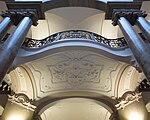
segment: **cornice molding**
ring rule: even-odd
[[[136,0],[135,0],[132,2],[108,2],[106,3],[101,1],[93,0],[53,0],[45,2],[39,1],[41,2],[14,2],[13,0],[9,0],[6,2],[8,9],[33,9],[37,12],[39,20],[40,19],[45,19],[45,17],[44,12],[45,12],[52,9],[64,7],[85,7],[92,8],[104,11],[106,14],[106,19],[111,19],[112,17],[113,8],[114,9],[125,9],[123,8],[130,9],[140,9],[141,5],[142,5],[142,1]]]

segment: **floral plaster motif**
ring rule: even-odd
[[[55,65],[49,65],[48,67],[52,76],[52,82],[54,83],[63,82],[67,82],[71,85],[73,86],[77,86],[83,84],[85,83],[83,82],[89,82],[98,83],[100,82],[100,78],[101,70],[103,69],[103,65],[96,64],[90,61],[86,60],[85,60],[82,58],[71,58],[65,61],[60,62]]]
[[[42,59],[36,61],[30,64],[31,71],[34,72],[34,77],[36,81],[36,84],[39,85],[39,92],[46,93],[50,92],[77,91],[104,92],[108,92],[112,90],[112,84],[113,80],[115,80],[117,76],[116,76],[119,69],[118,68],[121,64],[115,60],[111,60],[100,55],[92,52],[79,50],[69,50],[71,51],[66,51],[57,53]]]

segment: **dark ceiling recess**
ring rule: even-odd
[[[150,82],[146,79],[145,79],[140,83],[139,88],[139,92],[150,92]]]
[[[0,94],[11,94],[11,89],[10,85],[9,85],[5,82],[3,81],[0,85]]]

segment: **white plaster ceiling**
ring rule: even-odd
[[[96,102],[97,101],[81,98],[71,98],[67,99],[61,100],[57,102],[45,110],[41,116],[42,118],[42,120],[109,120],[110,115],[109,111]]]
[[[107,38],[112,39],[120,37],[124,36],[123,35],[118,26],[113,26],[112,24],[112,20],[105,20],[105,13],[102,11],[96,9],[83,7],[61,7],[63,8],[58,8],[50,10],[46,12],[45,13],[45,20],[39,21],[39,25],[36,27],[32,27],[32,38],[35,39],[41,39],[45,38],[50,35],[60,32],[70,30],[82,30],[92,32],[103,36]],[[138,31],[137,27],[134,28]]]
[[[101,94],[105,94],[107,96],[114,96],[115,93],[116,83],[117,82],[119,73],[122,71],[122,68],[125,64],[105,57],[100,55],[93,52],[81,50],[67,50],[69,51],[64,51],[53,54],[48,56],[25,64],[30,70],[30,76],[32,76],[33,80],[35,83],[37,94],[37,98],[41,98],[47,95],[63,92],[70,92],[71,96],[71,92],[75,91],[82,92],[93,92]]]
[[[92,31],[99,34],[101,33],[102,22],[104,19],[104,12],[102,12],[102,11],[90,8],[78,7],[66,7],[62,8],[59,8],[47,11],[45,14],[46,20],[48,20],[48,22],[50,30],[50,34],[53,34],[62,31],[73,29],[79,29],[83,30]]]
[[[105,20],[105,13],[102,11],[95,9],[83,7],[61,7],[63,8],[58,8],[50,10],[46,12],[45,13],[45,21],[39,21],[39,25],[31,30],[34,35],[31,37],[37,39],[42,39],[46,37],[55,33],[56,33],[68,30],[83,30],[93,32],[95,33],[103,36],[110,39],[115,38],[122,37],[123,35],[121,31],[118,26],[113,26],[112,24],[112,20]],[[147,11],[147,13],[150,13],[150,9],[149,7],[150,3],[149,1],[145,1],[142,6],[141,9]],[[134,27],[137,32],[141,32],[140,31],[135,25]],[[147,18],[150,22],[150,15],[148,15]]]

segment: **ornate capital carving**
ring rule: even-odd
[[[17,103],[18,104],[22,105],[28,109],[33,110],[35,110],[36,106],[33,105],[33,100],[28,98],[28,96],[22,93],[17,94],[15,93],[13,94],[8,96],[10,101],[13,102]]]
[[[120,19],[120,17],[124,17],[129,21],[131,25],[134,25],[138,17],[146,17],[147,16],[146,12],[143,12],[137,9],[114,9],[113,14],[113,20],[112,18],[113,22],[112,24],[115,26],[118,24],[118,19]]]
[[[142,98],[141,93],[133,92],[129,92],[125,93],[122,97],[118,99],[118,104],[115,105],[118,110],[121,109],[123,109],[128,105],[136,101],[139,102],[140,99]]]
[[[25,17],[29,17],[32,21],[34,26],[35,26],[39,23],[37,23],[38,19],[34,11],[25,10],[21,11],[17,10],[7,10],[9,11],[2,12],[1,16],[4,18],[6,17],[10,17],[10,18],[12,21],[14,25],[18,25],[23,18]]]
[[[30,11],[32,12],[28,11],[24,11],[26,12],[23,12],[23,16],[25,17],[29,17],[32,21],[34,26],[37,26],[38,25],[37,20],[38,22],[38,19],[35,13],[36,12]]]

